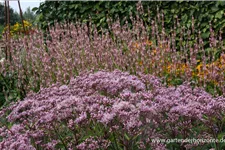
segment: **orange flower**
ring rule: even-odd
[[[136,41],[133,45],[134,48],[139,48],[140,46]]]
[[[151,54],[154,55],[156,55],[156,51],[157,52],[155,48],[154,50],[152,50]]]
[[[142,66],[143,65],[143,61],[139,61],[139,65]]]
[[[151,46],[152,44],[152,42],[148,40],[146,41],[146,45]]]

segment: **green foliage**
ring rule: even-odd
[[[4,28],[4,26],[2,25],[0,25],[0,34],[1,34]]]
[[[36,15],[30,8],[29,6],[23,14],[24,19],[32,23],[33,24],[36,19]]]
[[[16,12],[11,8],[10,9],[10,23],[11,25],[15,24],[15,23],[20,21],[20,17],[18,13]],[[3,3],[0,3],[0,25],[5,26],[5,7]]]
[[[39,8],[35,8],[32,10],[37,12],[36,13],[40,15],[39,20],[39,22],[42,28],[46,29],[48,24],[53,25],[55,21],[60,22],[67,22],[65,23],[78,21],[87,22],[89,21],[89,17],[91,17],[92,23],[96,24],[98,28],[99,27],[107,27],[107,20],[106,22],[107,17],[111,17],[111,18],[115,19],[118,17],[122,20],[125,16],[128,17],[130,12],[134,13],[136,9],[136,5],[135,7],[136,2],[127,2],[105,1],[99,1],[95,2],[91,1],[69,1],[71,2],[65,1],[45,1],[45,2],[41,4]]]
[[[224,12],[225,2],[215,1],[210,2],[208,1],[203,1],[193,2],[195,1],[187,2],[188,1],[180,2],[172,2],[166,1],[168,2],[154,2],[154,5],[156,9],[157,5],[159,7],[159,11],[163,11],[165,16],[165,26],[169,28],[174,26],[174,17],[178,16],[181,26],[185,26],[187,28],[191,28],[192,24],[192,16],[193,16],[195,20],[194,24],[197,29],[201,31],[203,39],[204,38],[208,38],[209,36],[209,31],[210,25],[209,27],[209,22],[211,22],[215,30],[218,31],[223,28],[225,27],[225,16]],[[153,13],[153,16],[156,15],[156,11],[151,9]],[[151,8],[154,8],[152,5],[151,6]]]
[[[19,90],[16,85],[17,80],[16,79],[14,75],[9,73],[5,75],[1,74],[0,75],[0,109],[3,105],[7,106],[10,102],[18,100],[18,99],[23,97],[25,94],[21,91],[23,90]]]
[[[135,16],[137,12],[136,6],[137,2],[129,1],[70,1],[46,1],[41,4],[39,8],[34,8],[33,11],[35,11],[40,15],[39,19],[39,23],[42,29],[47,29],[48,24],[53,25],[55,21],[60,22],[74,22],[78,20],[89,23],[89,18],[91,18],[93,23],[98,27],[107,27],[107,17],[114,19],[120,18],[121,23],[124,23],[124,17],[129,18],[130,14]],[[180,18],[179,19],[180,25],[185,27],[185,29],[192,28],[192,16],[195,18],[194,27],[201,31],[201,35],[204,40],[209,37],[210,33],[209,28],[210,30],[209,22],[211,22],[216,32],[225,27],[225,11],[224,13],[225,2],[221,1],[190,1],[192,2],[184,1],[175,2],[173,1],[165,1],[161,2],[155,1],[143,1],[142,4],[144,9],[144,13],[139,17],[142,17],[147,25],[151,24],[150,18],[157,18],[157,13],[164,12],[164,23],[168,33],[172,29],[176,23],[176,17]],[[177,28],[177,36],[181,32]],[[199,32],[195,29],[196,35]]]
[[[4,26],[2,25],[0,25],[0,40],[2,37],[2,33],[4,29]]]

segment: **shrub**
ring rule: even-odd
[[[19,35],[22,34],[29,34],[27,33],[31,32],[32,26],[32,24],[25,20],[23,20],[24,28],[23,30],[23,25],[17,22],[12,26],[10,26],[10,35],[13,36]],[[3,33],[4,34],[6,34],[7,31],[8,33],[8,26],[4,28]]]
[[[112,72],[101,71],[94,73],[84,73],[74,79],[67,85],[56,84],[48,88],[42,89],[39,93],[30,95],[23,100],[16,103],[5,109],[0,112],[2,118],[7,118],[8,126],[2,124],[0,137],[2,138],[0,145],[0,149],[4,150],[17,148],[25,150],[28,149],[75,149],[143,149],[165,149],[166,147],[182,149],[183,148],[207,149],[213,147],[208,143],[193,144],[189,143],[175,143],[171,144],[161,143],[154,143],[152,139],[171,139],[176,138],[181,139],[192,138],[219,139],[221,135],[225,130],[223,126],[224,121],[225,99],[221,97],[214,98],[202,89],[198,88],[193,89],[190,85],[186,83],[177,87],[165,87],[161,82],[161,80],[153,76],[140,74],[136,76],[116,70]],[[218,143],[215,148],[222,148],[223,145]]]

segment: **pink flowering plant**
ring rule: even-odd
[[[1,121],[0,136],[0,149],[4,150],[15,149],[21,150],[40,149],[79,149],[84,150],[91,149],[159,149],[176,148],[181,149],[222,148],[225,143],[169,143],[154,143],[152,139],[168,139],[178,138],[182,139],[191,138],[219,139],[223,137],[221,135],[224,131],[224,122],[225,98],[221,96],[216,98],[206,92],[201,88],[192,88],[188,82],[176,87],[167,87],[163,85],[160,79],[151,75],[146,75],[139,73],[135,76],[128,73],[116,70],[111,72],[106,71],[90,72],[82,73],[77,77],[71,80],[68,85],[55,84],[48,88],[43,88],[36,94],[30,94],[22,101],[17,102],[8,107],[1,110],[1,118],[6,118],[7,121]]]
[[[7,107],[0,107],[0,150],[40,150],[44,149],[48,150],[61,149],[69,150],[76,149],[82,150],[105,149],[151,149],[155,150],[172,149],[207,149],[214,148],[219,150],[225,148],[225,144],[220,142],[208,143],[195,143],[185,142],[177,143],[155,142],[156,139],[214,139],[219,140],[223,139],[225,131],[224,125],[225,97],[225,50],[221,31],[217,34],[210,23],[210,38],[203,40],[199,31],[195,27],[194,17],[189,28],[181,27],[178,18],[175,19],[175,25],[169,34],[164,31],[169,30],[164,27],[164,14],[159,12],[155,19],[150,20],[151,25],[147,26],[139,16],[129,18],[133,26],[131,28],[127,20],[122,26],[119,20],[114,22],[108,17],[108,30],[98,29],[94,25],[77,22],[73,24],[61,24],[55,23],[55,27],[49,27],[48,33],[37,30],[32,34],[5,41],[7,48],[5,59],[1,59],[0,64],[1,86],[9,104],[11,100],[11,89],[14,85],[19,94],[14,97],[21,100],[13,102]],[[209,47],[205,49],[205,42],[209,42]],[[10,87],[6,80],[4,80],[9,76]],[[214,94],[207,93],[206,89]],[[178,37],[176,30],[180,31]],[[141,4],[137,9],[142,9]]]
[[[222,37],[222,31],[217,34],[211,26],[210,31],[210,38],[202,40],[201,34],[195,27],[195,20],[193,19],[191,28],[181,27],[178,17],[175,21],[176,23],[170,33],[166,34],[164,24],[164,15],[159,13],[154,19],[151,19],[151,26],[146,26],[145,22],[137,16],[136,18],[130,17],[132,24],[132,29],[127,21],[123,26],[119,21],[113,22],[109,17],[107,21],[109,28],[108,30],[102,29],[98,30],[94,25],[89,25],[77,22],[74,24],[57,24],[56,22],[54,27],[50,27],[46,37],[42,31],[37,30],[31,35],[26,35],[17,39],[12,39],[6,43],[9,47],[10,59],[6,59],[0,63],[0,73],[4,76],[9,73],[15,76],[16,82],[16,87],[23,96],[30,92],[37,92],[41,88],[48,87],[57,82],[64,84],[69,83],[70,79],[83,71],[90,70],[99,70],[104,69],[110,71],[117,69],[135,74],[139,72],[150,74],[161,77],[167,82],[168,86],[180,84],[185,81],[192,82],[194,85],[207,88],[208,83],[212,83],[212,88],[208,90],[215,95],[223,95],[225,92],[225,50]],[[205,49],[204,44],[206,42],[210,43],[210,48]],[[176,29],[180,29],[180,35],[175,34]],[[180,42],[176,42],[178,38]]]

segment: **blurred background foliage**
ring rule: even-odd
[[[20,21],[20,15],[10,7],[10,23],[11,25],[15,24],[15,23]],[[0,3],[0,26],[5,26],[5,7],[3,3]]]
[[[20,17],[19,13],[13,10],[14,9],[10,7],[10,24],[11,26],[15,26],[22,25],[21,17]],[[35,24],[36,22],[35,23],[36,19],[36,15],[35,12],[32,11],[30,7],[28,7],[23,13],[23,19],[27,21],[31,24]],[[5,23],[5,7],[3,3],[0,3],[0,39],[2,38],[2,34],[5,28],[8,28],[4,26],[6,25]],[[27,25],[26,23],[25,26]]]
[[[32,11],[30,7],[29,6],[23,14],[23,18],[32,24],[35,24],[36,22],[35,23],[36,19],[36,14]]]

